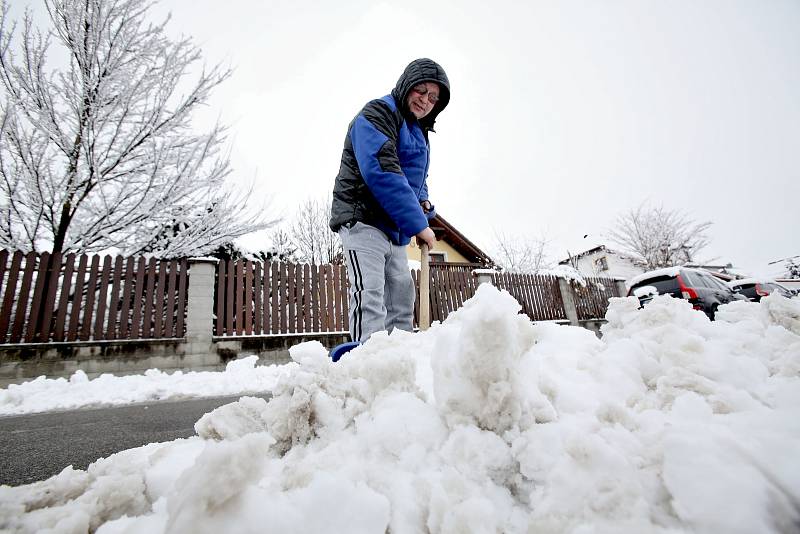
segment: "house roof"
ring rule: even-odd
[[[641,263],[637,258],[629,254],[611,249],[604,245],[599,245],[571,256],[558,262],[560,265],[564,265],[568,264],[572,261],[596,253],[603,252],[616,255],[622,258],[628,259],[636,263]]]
[[[437,238],[445,241],[469,261],[473,263],[477,263],[486,266],[493,266],[494,262],[489,256],[460,232],[450,223],[438,214],[429,223]]]
[[[579,258],[598,252],[606,250],[605,245],[600,245],[587,250],[574,255],[566,259],[559,261],[560,265],[568,264],[571,260]]]

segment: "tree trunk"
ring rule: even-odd
[[[70,210],[71,206],[69,202],[66,202],[62,207],[61,215],[56,233],[54,237],[54,240],[52,253],[59,253],[63,252],[63,248],[68,228],[71,221],[70,214]]]

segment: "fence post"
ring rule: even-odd
[[[492,276],[496,271],[489,269],[473,269],[472,272],[473,276],[477,279],[477,284],[479,285],[485,283],[492,285]]]
[[[218,260],[213,258],[190,258],[188,262],[190,271],[188,293],[186,328],[186,337],[189,344],[206,345],[210,346],[212,342],[213,324],[213,308],[215,285],[215,268]]]
[[[622,297],[626,297],[627,295],[627,289],[626,285],[625,280],[621,279],[615,279],[615,283],[617,286],[618,291],[620,296]]]
[[[566,316],[572,326],[579,326],[579,322],[577,310],[573,292],[568,281],[562,277],[558,277],[558,283]]]

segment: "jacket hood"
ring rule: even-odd
[[[406,104],[408,94],[415,85],[425,82],[436,82],[440,87],[440,98],[429,114],[419,121],[420,125],[425,129],[432,131],[435,120],[439,113],[448,105],[450,98],[450,86],[448,78],[443,68],[431,59],[421,58],[411,62],[405,69],[391,93],[404,115],[413,117]]]

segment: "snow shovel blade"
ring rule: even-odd
[[[348,342],[340,344],[332,348],[329,354],[330,357],[333,362],[338,362],[341,357],[348,352],[361,345],[360,342],[355,341],[353,342]]]

